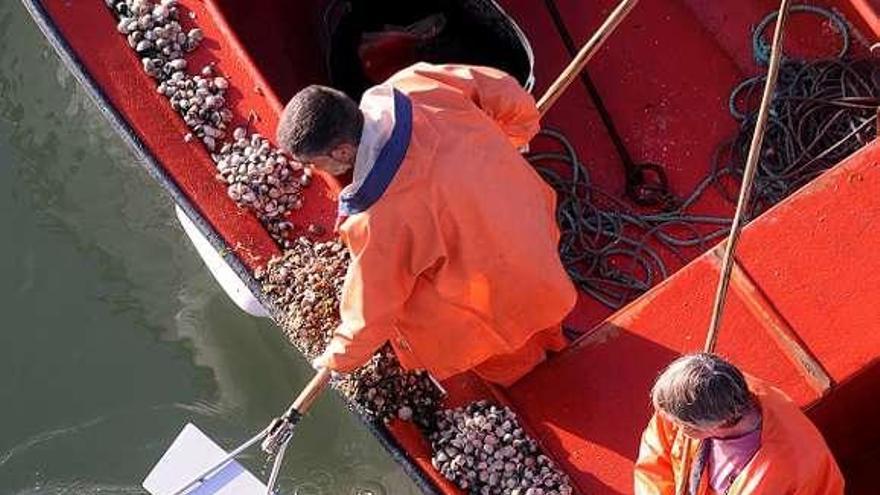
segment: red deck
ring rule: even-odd
[[[874,398],[880,389],[880,334],[871,325],[880,320],[875,279],[880,273],[880,259],[872,252],[880,217],[880,146],[877,142],[752,223],[743,236],[738,258],[745,275],[771,303],[768,307],[759,296],[732,293],[718,349],[751,373],[773,381],[809,410],[838,454],[853,493],[871,493],[860,485],[877,463],[880,405]],[[500,397],[511,404],[558,462],[568,470],[581,493],[628,493],[639,434],[650,413],[646,392],[657,371],[679,353],[700,348],[717,274],[712,254],[693,250],[688,257],[698,259],[633,304],[616,313],[583,296],[569,323],[579,328],[596,330],[565,352],[546,363]],[[749,29],[776,5],[772,0],[666,0],[640,3],[588,69],[635,160],[663,163],[675,193],[687,193],[707,172],[713,150],[737,128],[727,109],[727,96],[736,82],[759,71],[752,62]],[[262,265],[277,249],[258,222],[227,199],[223,185],[214,180],[213,163],[199,144],[182,142],[185,126],[154,88],[100,0],[70,2],[46,1],[43,5],[85,70],[189,200],[249,268]],[[242,123],[252,110],[259,118],[255,128],[271,137],[283,102],[304,84],[325,82],[319,33],[321,2],[183,0],[208,38],[194,56],[196,66],[212,60],[232,83],[228,100]],[[545,124],[562,129],[575,144],[599,186],[619,196],[624,190],[622,168],[585,88],[575,84],[552,111]],[[543,1],[509,0],[501,2],[526,31],[536,52],[537,95],[570,60]],[[768,330],[769,320],[788,324],[833,379],[834,389],[823,398],[785,354]],[[558,5],[576,41],[583,41],[616,2],[558,0]],[[841,10],[870,43],[880,37],[880,2],[869,0],[821,2]],[[316,181],[294,223],[332,225],[334,183]],[[800,51],[827,53],[831,33],[817,36],[817,25],[794,18],[786,45]],[[447,493],[455,492],[430,469],[426,446],[411,428],[396,424],[391,430],[420,467]],[[453,403],[491,393],[470,376],[449,384]],[[718,214],[733,211],[714,191],[696,206],[698,212]]]

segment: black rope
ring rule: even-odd
[[[581,290],[610,308],[619,308],[665,278],[671,272],[666,260],[674,260],[680,267],[688,262],[696,250],[705,251],[728,234],[730,218],[692,213],[691,209],[711,186],[717,188],[731,203],[735,201],[756,119],[758,98],[763,84],[763,76],[746,79],[733,89],[730,98],[730,112],[741,124],[735,136],[717,148],[707,174],[691,193],[665,211],[647,213],[595,187],[573,146],[564,135],[553,129],[542,129],[541,136],[555,144],[552,151],[532,153],[526,156],[543,177],[558,192],[557,220],[561,230],[560,255],[570,277]],[[859,149],[876,135],[878,108],[880,104],[880,70],[876,61],[850,59],[842,49],[835,58],[808,61],[785,59],[782,65],[755,182],[751,218],[783,199],[827,169]],[[844,38],[843,47],[849,47],[849,33],[836,14],[815,8],[800,11],[827,17]],[[600,115],[607,112],[599,99],[597,105]],[[546,0],[551,14],[553,0]],[[763,34],[759,28],[753,35],[757,38]],[[612,123],[608,133],[616,134]],[[763,46],[754,39],[753,46]]]
[[[580,160],[573,146],[563,134],[553,129],[543,129],[540,135],[554,143],[558,149],[554,151],[530,153],[526,157],[558,194],[557,221],[561,229],[560,255],[569,275],[579,288],[609,307],[618,308],[668,276],[668,269],[663,255],[671,255],[683,265],[689,259],[684,250],[695,248],[705,250],[715,241],[726,235],[729,219],[706,215],[692,215],[687,211],[719,177],[728,172],[720,170],[703,180],[679,206],[670,211],[647,213],[635,211],[626,203],[594,186],[587,169]]]
[[[780,201],[819,175],[825,170],[849,156],[876,136],[877,109],[880,104],[880,73],[875,61],[840,58],[814,61],[785,60],[780,68],[780,82],[774,98],[759,169],[755,179],[754,198],[750,215],[754,217]],[[763,77],[755,77],[747,80],[737,86],[731,96],[731,112],[740,122],[739,132],[726,146],[728,151],[720,155],[715,167],[725,170],[739,178],[744,168],[750,132],[754,129],[756,112],[748,105],[754,103],[753,97],[763,84]],[[721,189],[726,198],[731,198],[730,191]]]
[[[674,205],[675,199],[669,191],[668,181],[664,170],[661,166],[651,163],[636,164],[628,150],[598,89],[586,69],[579,73],[580,79],[595,107],[624,169],[626,194],[629,199],[642,206],[670,208]],[[579,50],[575,43],[555,0],[545,0],[546,7],[570,57],[575,57]]]

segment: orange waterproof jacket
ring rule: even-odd
[[[749,379],[750,388],[758,399],[762,414],[761,444],[759,450],[731,485],[726,495],[841,495],[845,492],[842,474],[819,431],[796,405],[780,391],[756,379]],[[677,427],[655,414],[643,435],[634,474],[636,495],[677,495],[682,484],[688,478],[691,466],[695,461],[699,446],[699,441],[689,441]],[[697,495],[711,495],[715,492],[708,485],[708,473],[703,474]]]
[[[342,372],[360,367],[386,341],[390,341],[405,368],[425,368],[441,379],[469,369],[491,357],[516,351],[534,334],[560,323],[576,302],[576,292],[557,256],[559,233],[555,219],[556,195],[516,149],[527,144],[539,130],[539,117],[533,98],[505,73],[491,68],[419,63],[394,75],[384,86],[393,101],[393,127],[368,174],[355,168],[355,182],[340,195],[340,215],[347,216],[339,231],[352,256],[341,299],[342,323],[324,354],[316,362]],[[365,100],[381,90],[378,86],[365,95]]]

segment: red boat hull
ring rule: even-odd
[[[810,413],[828,439],[846,473],[851,493],[873,493],[866,477],[877,467],[880,411],[880,333],[873,330],[880,318],[880,290],[876,286],[880,263],[872,248],[880,226],[880,144],[875,142],[750,224],[744,233],[737,257],[741,268],[722,327],[719,351],[749,372],[777,384]],[[700,349],[717,275],[716,254],[695,249],[687,254],[693,261],[650,292],[616,313],[583,295],[568,324],[593,331],[502,394],[469,375],[447,382],[452,405],[483,396],[509,402],[552,456],[570,474],[580,493],[629,493],[639,435],[650,413],[647,394],[655,373],[679,353]],[[769,0],[736,1],[669,0],[641,3],[588,68],[630,151],[637,160],[663,163],[675,190],[688,191],[704,176],[715,147],[737,129],[727,110],[726,97],[737,82],[759,71],[751,59],[748,29],[776,6]],[[69,65],[166,188],[239,273],[255,289],[252,272],[279,251],[258,221],[228,199],[209,155],[198,143],[184,143],[185,125],[146,76],[102,1],[27,0],[28,7]],[[214,63],[230,82],[228,99],[239,123],[255,115],[254,129],[271,138],[284,100],[308,83],[326,83],[321,41],[321,2],[181,0],[207,38],[202,48],[193,54],[192,64]],[[614,149],[585,89],[574,85],[548,116],[546,124],[564,130],[578,148],[598,185],[620,196],[625,187]],[[544,3],[510,0],[501,3],[529,35],[536,53],[537,93],[543,90],[570,58]],[[427,492],[457,493],[432,467],[427,445],[412,426],[396,423],[389,427],[369,425]],[[315,223],[332,228],[339,184],[326,176],[308,189],[305,206],[292,220],[300,226]],[[615,2],[559,0],[558,7],[577,41],[586,39]],[[847,16],[868,43],[880,37],[879,4],[870,0],[828,2]],[[814,27],[793,24],[788,44],[800,50],[823,52],[828,39],[814,34]],[[785,350],[792,348],[780,330],[815,359],[832,380],[826,385]],[[733,207],[720,196],[711,194],[696,206],[702,213],[729,214]]]

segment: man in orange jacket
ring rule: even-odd
[[[314,365],[346,373],[364,364],[386,341],[391,343],[404,369],[424,368],[440,379],[471,369],[490,381],[509,386],[543,359],[546,350],[560,350],[565,344],[559,325],[576,302],[576,293],[556,254],[559,233],[555,220],[555,194],[519,153],[539,131],[539,116],[533,98],[508,74],[485,67],[420,64],[405,69],[365,93],[359,107],[344,94],[327,87],[311,86],[296,94],[285,109],[278,131],[278,143],[297,160],[338,176],[351,171],[354,179],[339,197],[340,234],[353,256],[341,298],[341,323],[326,351]]]
[[[635,495],[842,495],[845,491],[843,477],[821,434],[795,404],[778,390],[756,379],[747,380],[737,368],[712,354],[693,354],[677,359],[660,375],[651,392],[655,413],[643,435],[635,472]]]

